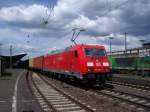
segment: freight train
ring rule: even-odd
[[[112,77],[110,69],[111,68],[110,65],[109,59],[106,54],[106,50],[105,50],[104,46],[96,45],[85,45],[81,44],[79,45],[75,45],[68,47],[65,49],[60,51],[54,52],[54,51],[49,54],[42,56],[30,59],[29,61],[29,65],[30,69],[39,70],[41,70],[50,73],[49,75],[51,75],[55,77],[62,78],[67,80],[70,79],[76,82],[81,82],[90,84],[95,85],[104,85],[106,81],[107,80],[111,80]]]
[[[133,73],[141,75],[144,69],[144,74],[147,75],[149,75],[150,77],[150,56],[146,56],[144,57],[130,57],[118,58],[110,57],[109,59],[111,64],[112,70],[112,71],[116,72],[129,73],[127,72],[131,73],[133,72]]]

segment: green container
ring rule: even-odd
[[[115,69],[117,67],[117,63],[115,58],[110,57],[109,59],[111,66],[112,69]]]
[[[127,68],[138,69],[147,68],[145,69],[150,69],[150,56],[146,56],[148,57],[142,57],[128,58],[116,58],[110,57],[109,60],[111,64],[112,69],[123,68]]]

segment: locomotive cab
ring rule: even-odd
[[[110,65],[108,59],[106,55],[105,49],[101,48],[85,48],[85,56],[86,60],[87,72],[97,73],[98,72],[104,73],[105,72],[110,72]]]
[[[85,45],[87,46],[82,46],[83,54],[84,69],[83,78],[89,81],[98,82],[100,84],[104,84],[106,80],[110,80],[111,79],[110,70],[110,63],[108,58],[106,54],[105,48],[103,46],[99,46],[95,45],[96,46]]]

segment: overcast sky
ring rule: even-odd
[[[127,40],[128,48],[141,47],[139,40],[143,39],[147,42],[150,42],[150,0],[0,0],[0,35],[1,51],[3,55],[9,55],[9,49],[11,44],[13,47],[13,54],[27,53],[31,56],[35,56],[49,53],[51,50],[60,49],[64,48],[72,44],[70,40],[72,35],[72,28],[79,27],[86,29],[86,31],[82,32],[77,39],[77,43],[91,44],[95,44],[104,45],[109,52],[109,41],[108,37],[115,37],[112,41],[112,51],[120,50],[124,50],[124,33],[127,32]],[[47,20],[48,17],[48,24],[45,25],[43,20]]]

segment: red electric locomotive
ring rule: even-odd
[[[72,79],[77,80],[78,79],[83,81],[83,82],[95,84],[104,84],[106,80],[107,80],[111,79],[110,70],[110,63],[105,50],[104,46],[94,45],[76,45],[69,47],[64,50],[58,52],[54,52],[45,56],[37,57],[39,58],[30,59],[30,67],[43,70],[43,71],[47,71],[53,73],[59,77],[68,78],[68,77]]]

